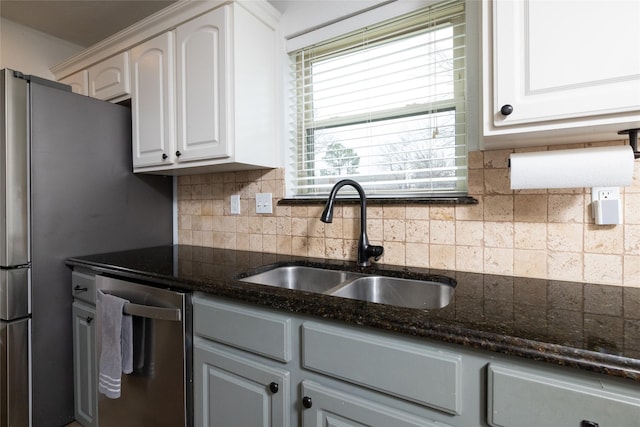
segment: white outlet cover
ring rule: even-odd
[[[592,197],[592,202],[599,200],[620,200],[620,187],[593,187],[591,191]]]
[[[256,193],[256,213],[270,214],[273,212],[272,201],[272,193]]]

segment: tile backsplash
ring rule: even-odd
[[[403,205],[369,205],[367,211],[368,235],[372,244],[382,244],[386,250],[380,263],[506,275],[640,287],[640,162],[636,162],[633,185],[622,189],[623,225],[596,226],[590,213],[591,188],[511,191],[509,184],[508,158],[512,149],[469,153],[469,194],[480,202],[476,205],[434,206],[407,203]],[[211,247],[305,255],[313,257],[354,260],[359,229],[359,209],[357,205],[335,206],[333,224],[324,224],[319,220],[323,205],[277,206],[276,202],[284,196],[284,170],[226,172],[178,177],[178,243]],[[255,193],[272,193],[274,197],[273,214],[255,214]],[[233,193],[241,195],[241,215],[230,215],[230,197]],[[570,146],[537,147],[526,151],[580,147],[574,144]],[[624,142],[617,142],[590,145],[616,145]]]

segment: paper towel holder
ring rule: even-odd
[[[618,132],[619,135],[629,135],[629,138],[630,144],[633,149],[634,154],[634,158],[636,159],[640,158],[640,153],[637,146],[638,140],[638,134],[640,130],[640,128],[636,128],[634,129],[629,129],[623,130]]]

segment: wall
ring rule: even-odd
[[[0,19],[0,68],[8,68],[49,79],[54,79],[53,74],[48,70],[53,66],[63,61],[82,50],[82,47],[45,34],[5,19]]]
[[[507,162],[511,149],[469,153],[469,191],[480,203],[476,205],[434,206],[410,204],[402,205],[368,206],[368,235],[373,244],[381,244],[386,248],[382,263],[495,274],[632,286],[640,285],[640,162],[636,162],[634,185],[621,190],[624,207],[624,225],[596,226],[590,214],[590,189],[528,190],[510,191]],[[275,206],[273,215],[255,214],[255,192],[270,192],[274,194],[274,203],[284,195],[284,173],[282,169],[221,173],[178,177],[178,243],[214,247],[302,255],[323,258],[355,260],[357,238],[359,230],[359,207],[337,205],[332,224],[324,224],[319,219],[323,205],[295,206]],[[229,215],[229,197],[233,194],[241,194],[241,215]],[[535,149],[560,149],[569,147],[554,146]]]

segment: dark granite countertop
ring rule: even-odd
[[[421,337],[605,374],[640,381],[640,288],[634,288],[548,280],[382,265],[360,270],[353,262],[177,245],[70,258],[68,265],[80,266],[126,278],[145,281],[160,286],[190,291],[199,291],[281,310],[317,316],[409,335]],[[403,277],[418,277],[426,275],[444,275],[455,279],[457,284],[452,302],[443,309],[425,311],[372,303],[236,281],[239,276],[260,271],[260,267],[275,263],[292,263],[371,273],[376,271]]]

